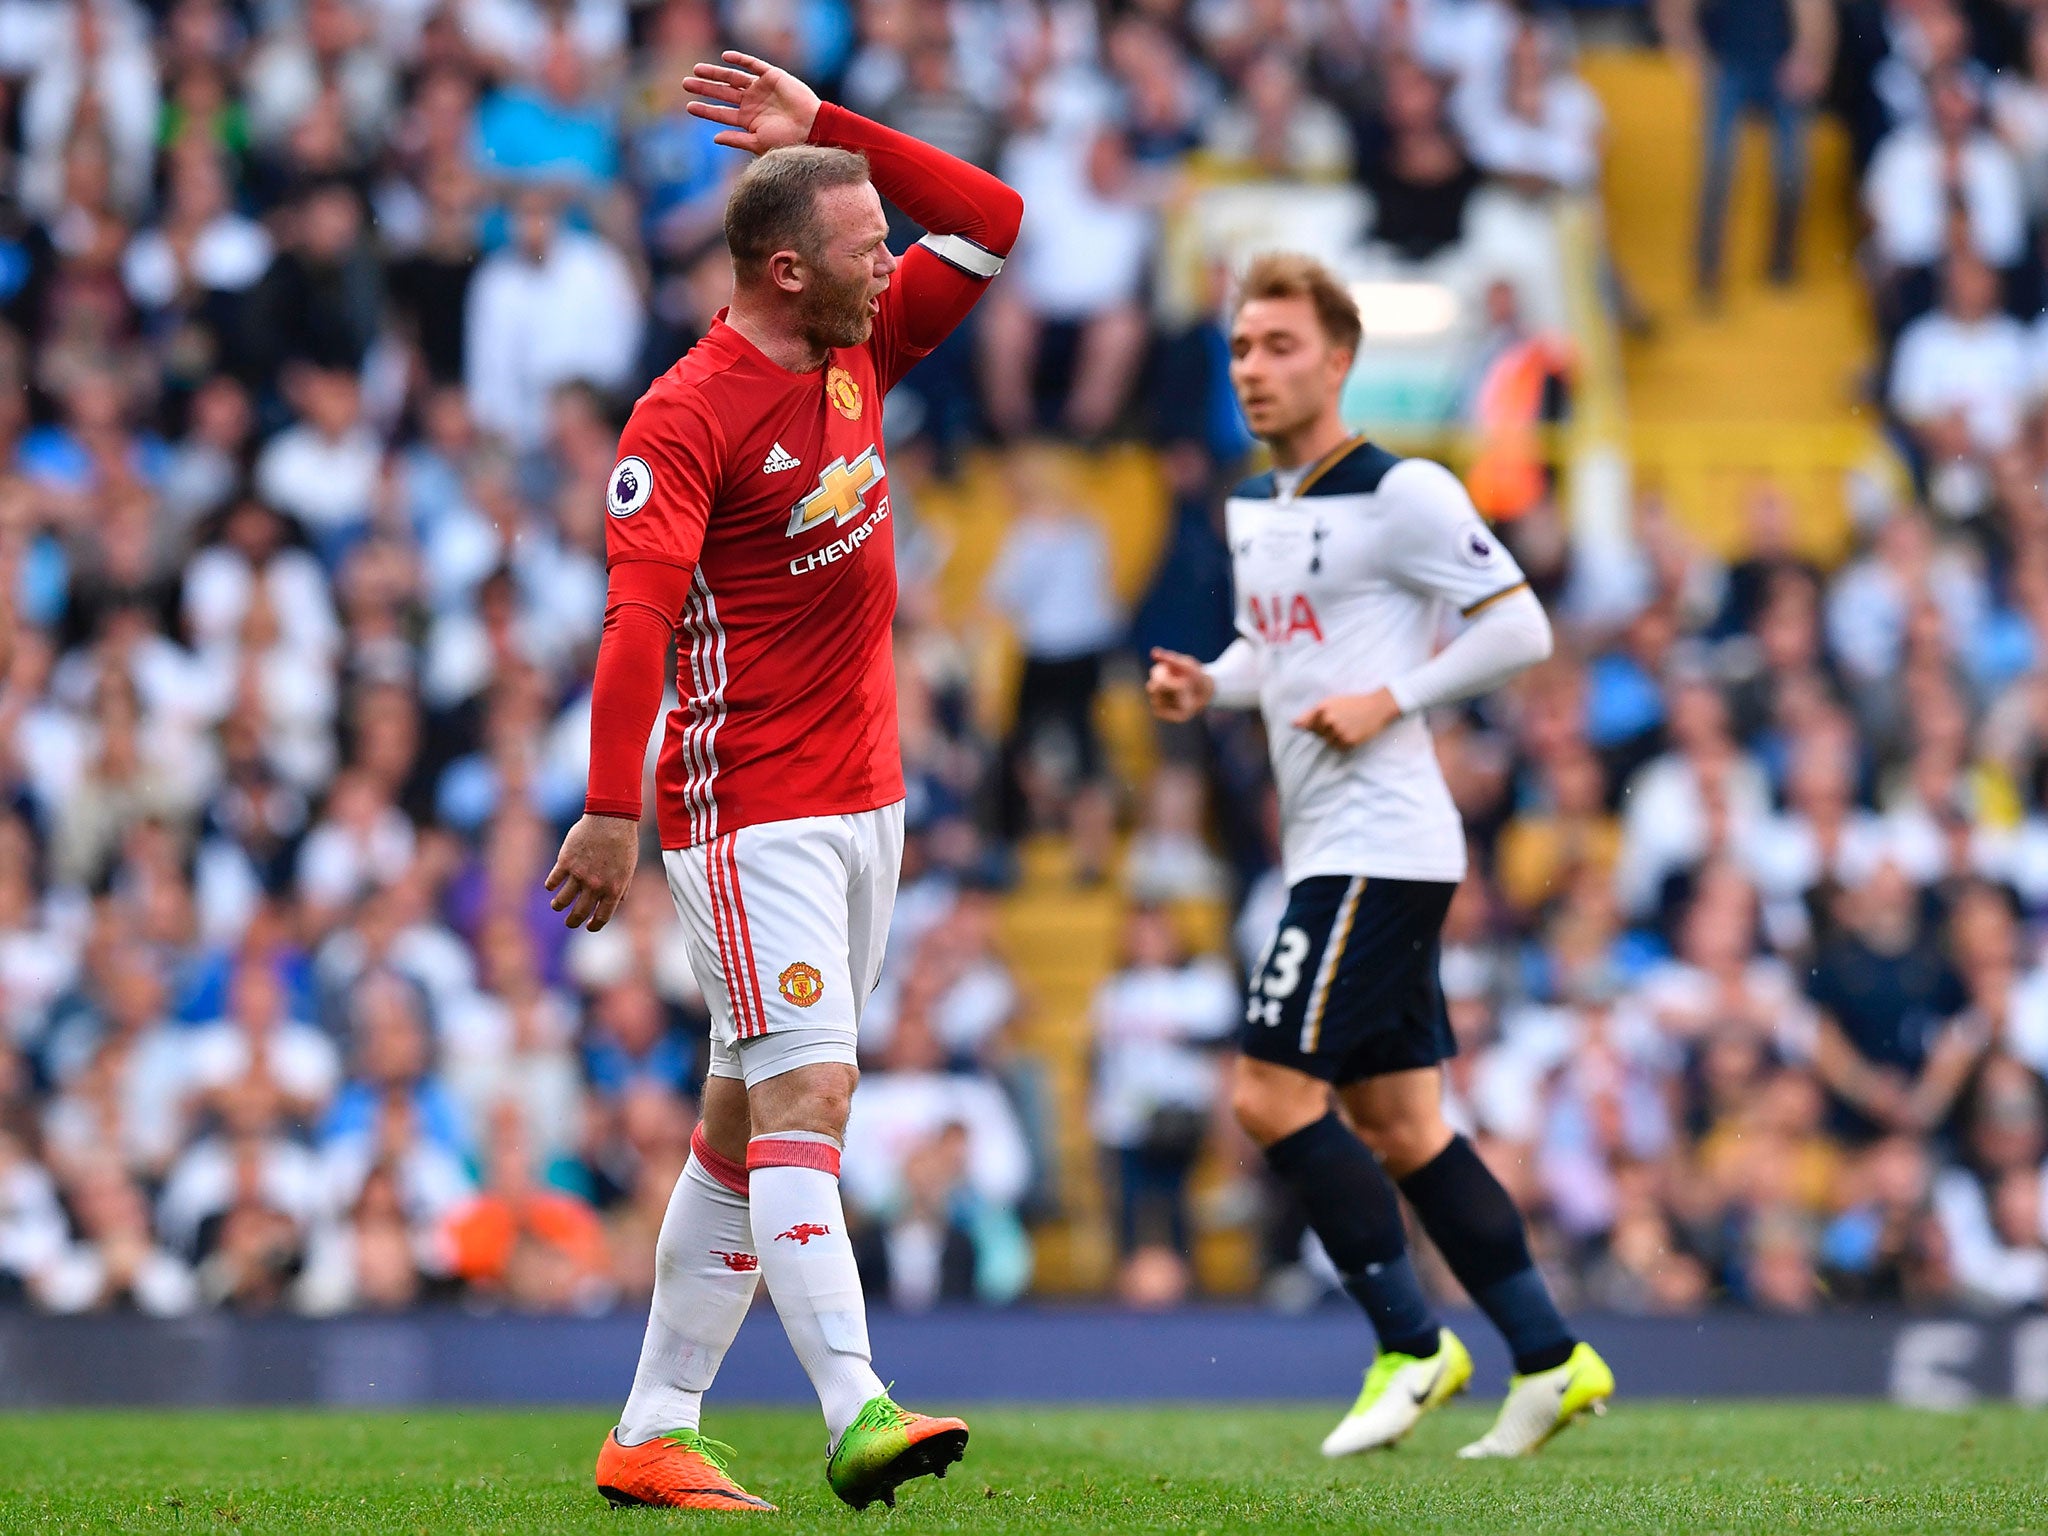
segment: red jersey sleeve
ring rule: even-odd
[[[606,610],[593,683],[590,720],[591,748],[585,811],[589,814],[638,819],[642,808],[642,778],[646,748],[665,689],[669,643],[691,584],[688,569],[659,559],[630,558],[613,563],[609,578]]]
[[[962,321],[997,273],[1017,237],[1023,210],[1022,197],[994,176],[918,140],[828,103],[821,107],[811,130],[810,141],[864,153],[877,190],[928,231],[907,254],[882,302],[869,346],[882,388],[888,389]]]
[[[637,404],[619,440],[619,459],[606,485],[607,563],[612,567],[629,560],[656,561],[691,569],[699,560],[710,511],[721,482],[725,443],[722,425],[702,394],[688,385],[664,390],[658,387]]]

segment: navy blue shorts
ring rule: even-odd
[[[1438,974],[1442,925],[1456,886],[1450,883],[1339,876],[1315,876],[1294,884],[1274,939],[1250,983],[1240,1045],[1248,1057],[1288,1066],[1340,1086],[1373,1076],[1432,1066],[1456,1054]]]

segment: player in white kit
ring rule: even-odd
[[[1239,637],[1212,663],[1157,650],[1147,688],[1156,714],[1179,722],[1210,706],[1262,711],[1280,800],[1288,906],[1250,984],[1233,1098],[1236,1117],[1292,1192],[1378,1334],[1380,1347],[1357,1402],[1322,1445],[1332,1457],[1393,1444],[1470,1380],[1471,1356],[1422,1295],[1407,1254],[1396,1184],[1461,1282],[1507,1339],[1517,1372],[1495,1427],[1460,1453],[1470,1458],[1530,1454],[1579,1414],[1603,1407],[1615,1384],[1601,1357],[1571,1333],[1531,1260],[1521,1217],[1508,1194],[1442,1115],[1442,1061],[1455,1053],[1438,978],[1439,930],[1467,863],[1461,820],[1435,759],[1425,711],[1491,690],[1551,653],[1551,627],[1515,561],[1480,519],[1458,478],[1433,461],[1398,458],[1344,430],[1338,401],[1363,333],[1354,301],[1329,271],[1304,256],[1262,256],[1246,271],[1231,329],[1231,377],[1248,422],[1270,449],[1274,468],[1239,487],[1226,504]],[[1440,653],[1434,647],[1447,607],[1468,623]]]

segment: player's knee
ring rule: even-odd
[[[1357,1122],[1355,1127],[1360,1137],[1391,1176],[1398,1180],[1428,1164],[1450,1140],[1451,1133],[1440,1117],[1432,1115],[1401,1119]]]
[[[802,1067],[756,1084],[748,1094],[753,1134],[757,1136],[782,1131],[805,1131],[842,1138],[859,1074],[851,1064],[821,1063]]]
[[[1274,1074],[1252,1070],[1242,1061],[1231,1085],[1231,1105],[1235,1120],[1248,1137],[1261,1147],[1269,1146],[1319,1119],[1327,1110],[1327,1092],[1320,1083],[1301,1074],[1298,1084]]]

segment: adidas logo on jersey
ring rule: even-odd
[[[800,467],[800,461],[783,449],[779,442],[775,442],[761,467],[764,474],[773,475]]]

